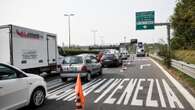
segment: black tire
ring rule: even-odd
[[[65,82],[67,81],[67,78],[61,78],[62,81]]]
[[[102,75],[102,68],[101,68],[98,75]]]
[[[87,76],[85,77],[85,81],[89,82],[90,80],[91,82],[91,73],[87,73]]]
[[[44,89],[40,87],[39,87],[37,88],[33,91],[33,92],[31,96],[30,102],[30,106],[34,108],[36,108],[44,104],[46,97],[46,93]],[[38,96],[39,95],[41,96]],[[36,102],[37,101],[39,102]]]

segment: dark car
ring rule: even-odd
[[[116,57],[115,54],[104,54],[101,59],[100,62],[101,63],[103,67],[112,66],[119,66],[120,65],[120,61],[119,58]]]

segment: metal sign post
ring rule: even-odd
[[[167,57],[168,61],[168,68],[170,66],[171,60],[171,48],[170,35],[170,28],[171,24],[169,23],[155,23],[155,26],[166,26],[167,28],[167,32],[168,40],[167,38],[168,42],[168,57],[167,55],[168,59]]]

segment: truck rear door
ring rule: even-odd
[[[1,28],[0,31],[0,52],[1,50],[0,55],[0,62],[8,63],[11,64],[10,59],[10,34],[9,36],[10,31],[9,28]]]
[[[47,35],[47,43],[48,57],[48,63],[49,65],[53,65],[57,63],[57,46],[56,42],[57,44],[56,40],[56,36],[51,35]]]

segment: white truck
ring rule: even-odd
[[[145,52],[144,45],[142,42],[138,42],[137,45],[136,51],[136,55],[137,57],[141,56],[144,57],[145,56]]]
[[[40,31],[32,29],[17,26],[13,25],[2,25],[4,26],[0,26],[0,62],[5,63],[7,63],[15,66],[21,69],[26,72],[38,74],[45,72],[49,73],[52,71],[56,71],[57,67],[57,39],[55,34]]]

